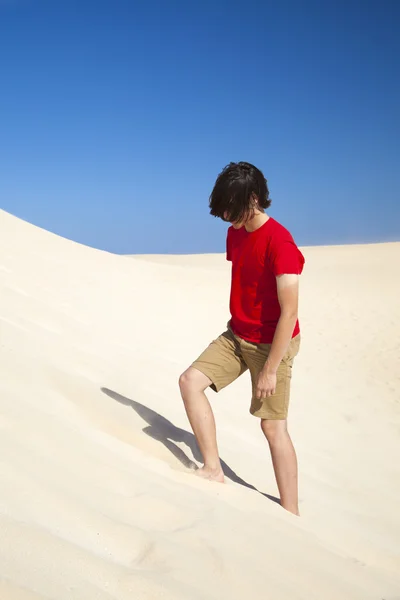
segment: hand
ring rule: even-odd
[[[256,389],[256,399],[263,399],[268,397],[274,394],[276,389],[277,377],[276,373],[262,370],[257,378]]]

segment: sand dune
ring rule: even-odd
[[[220,449],[228,478],[224,486],[195,478],[191,470],[200,458],[180,401],[177,384],[178,375],[211,339],[220,333],[228,317],[229,266],[221,255],[203,257],[124,257],[94,250],[46,232],[0,211],[0,357],[3,372],[0,383],[0,600],[213,600],[250,598],[254,600],[391,600],[400,599],[400,344],[400,284],[398,275],[400,243],[303,249],[307,262],[301,289],[302,348],[295,367],[290,422],[299,458],[301,519],[286,513],[275,501],[277,493],[267,448],[256,420],[248,413],[248,381],[244,377],[218,396],[211,395],[217,421]]]

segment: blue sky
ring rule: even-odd
[[[289,228],[300,245],[400,240],[400,4],[397,0],[263,1],[111,0],[0,0],[0,207],[31,222],[79,242],[118,253],[180,253],[224,251],[226,225],[209,215],[207,200],[218,172],[230,161],[246,160],[260,167],[267,177],[273,202],[269,213]]]

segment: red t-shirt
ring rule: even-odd
[[[245,228],[236,229],[229,227],[227,235],[227,260],[232,261],[232,277],[230,303],[231,320],[230,325],[235,334],[245,340],[255,343],[272,343],[281,311],[277,291],[276,276],[283,274],[298,274],[302,272],[305,259],[295,243],[290,233],[274,219],[270,217],[261,227],[252,232],[247,232]],[[293,331],[293,338],[300,332],[298,320]]]

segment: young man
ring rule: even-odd
[[[260,170],[247,162],[229,163],[219,175],[210,197],[210,214],[231,223],[227,236],[227,260],[232,261],[232,276],[230,302],[231,319],[227,330],[218,337],[180,377],[179,384],[186,411],[204,460],[204,465],[196,474],[208,479],[223,482],[224,478],[217,447],[214,416],[204,391],[210,386],[216,393],[231,383],[248,369],[251,375],[252,393],[250,412],[261,420],[261,428],[269,444],[282,507],[298,516],[297,461],[295,451],[287,427],[290,382],[293,362],[300,346],[300,333],[298,319],[298,281],[304,265],[304,258],[289,232],[265,212],[271,203],[266,180]]]

